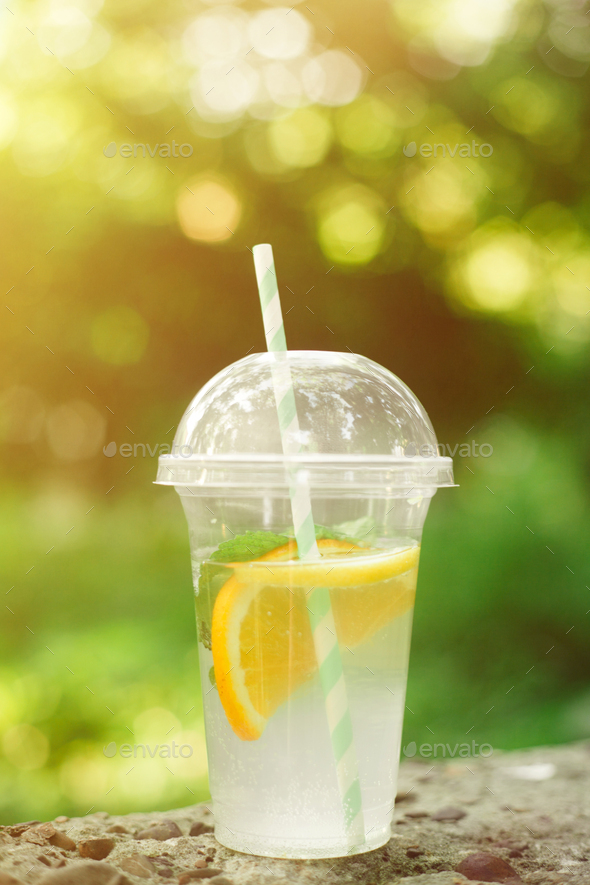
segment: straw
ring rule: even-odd
[[[364,824],[357,760],[354,744],[351,719],[329,588],[315,586],[307,604],[325,705],[349,845],[354,847],[365,842]],[[276,354],[272,364],[272,376],[283,450],[285,455],[297,454],[301,449],[298,420],[291,374],[287,356],[287,348],[272,249],[268,243],[254,246],[253,253],[268,351]],[[320,555],[316,541],[309,489],[301,474],[291,468],[290,473],[290,494],[295,536],[300,559],[319,559]]]

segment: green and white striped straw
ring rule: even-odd
[[[363,813],[357,761],[343,669],[332,608],[329,587],[315,587],[307,604],[330,733],[344,815],[345,825],[350,849],[364,843],[365,839]],[[273,383],[284,455],[298,454],[301,449],[298,420],[291,374],[287,356],[287,348],[272,249],[268,243],[254,246],[253,253],[268,351],[276,354],[272,366]],[[320,555],[316,541],[309,489],[307,483],[296,470],[290,470],[290,494],[295,535],[300,559],[319,559]]]

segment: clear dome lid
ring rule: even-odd
[[[179,422],[171,454],[160,455],[157,483],[173,485],[218,486],[269,484],[285,485],[285,467],[297,465],[310,471],[311,477],[320,483],[386,485],[427,488],[453,485],[452,458],[439,456],[436,437],[425,409],[406,385],[387,369],[360,355],[318,351],[290,351],[286,354],[292,377],[299,427],[297,455],[283,455],[272,375],[273,353],[253,354],[235,362],[214,376],[195,396]]]

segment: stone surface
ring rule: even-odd
[[[523,882],[514,869],[503,859],[495,855],[484,852],[477,852],[463,859],[455,870],[471,881],[499,883],[513,882],[517,883]]]
[[[78,861],[63,869],[47,873],[38,881],[38,885],[131,885],[130,880],[118,870],[107,864],[97,861]]]
[[[190,836],[199,836],[205,833],[209,833],[213,831],[213,827],[205,824],[201,822],[195,822],[191,827],[189,833]]]
[[[13,876],[11,874],[0,872],[0,885],[21,885],[21,881],[17,879]]]
[[[445,807],[436,812],[431,817],[432,820],[439,821],[456,821],[461,819],[466,816],[467,812],[462,809],[451,807]]]
[[[140,878],[150,878],[153,874],[157,872],[157,868],[147,856],[143,855],[132,855],[134,856],[123,858],[120,862],[120,866],[125,872],[130,873]]]
[[[159,841],[164,841],[181,836],[182,832],[174,820],[164,819],[162,821],[153,823],[147,828],[136,834],[135,838],[139,840],[148,839],[153,839]]]
[[[102,811],[61,823],[66,836],[77,843],[110,838],[114,845],[106,861],[84,861],[77,855],[52,843],[59,819],[42,826],[38,820],[0,828],[0,885],[137,885],[169,881],[175,885],[184,875],[190,884],[195,874],[209,873],[213,877],[201,880],[212,885],[224,885],[228,880],[235,885],[466,885],[477,881],[522,882],[526,885],[590,885],[590,743],[495,754],[487,758],[405,760],[401,766],[399,790],[404,799],[395,807],[390,843],[375,851],[351,857],[321,861],[293,861],[256,857],[231,851],[217,843],[211,831],[215,817],[204,804],[158,813],[111,816]],[[465,867],[467,857],[491,854],[502,867]],[[24,838],[30,829],[42,840],[42,844]],[[440,815],[447,809],[466,813],[464,817]],[[196,860],[205,861],[206,865],[195,867]],[[492,881],[488,875],[504,876]]]
[[[52,845],[58,848],[71,851],[76,849],[76,842],[60,830],[56,830],[54,834],[48,840]]]
[[[44,845],[48,843],[52,837],[56,835],[57,829],[50,823],[44,823],[37,826],[30,827],[22,833],[22,839],[37,845]]]
[[[97,860],[102,860],[108,856],[113,849],[115,844],[114,840],[107,837],[83,840],[78,843],[78,850],[81,857]]]

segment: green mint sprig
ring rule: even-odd
[[[234,572],[222,563],[253,561],[294,539],[294,531],[282,534],[264,531],[251,531],[222,542],[210,556],[209,560],[202,565],[199,579],[195,605],[199,638],[206,648],[211,649],[211,628],[213,607],[218,594],[222,587],[229,579]],[[316,540],[332,539],[337,540],[346,540],[352,543],[359,543],[342,532],[334,531],[324,526],[315,525]]]

